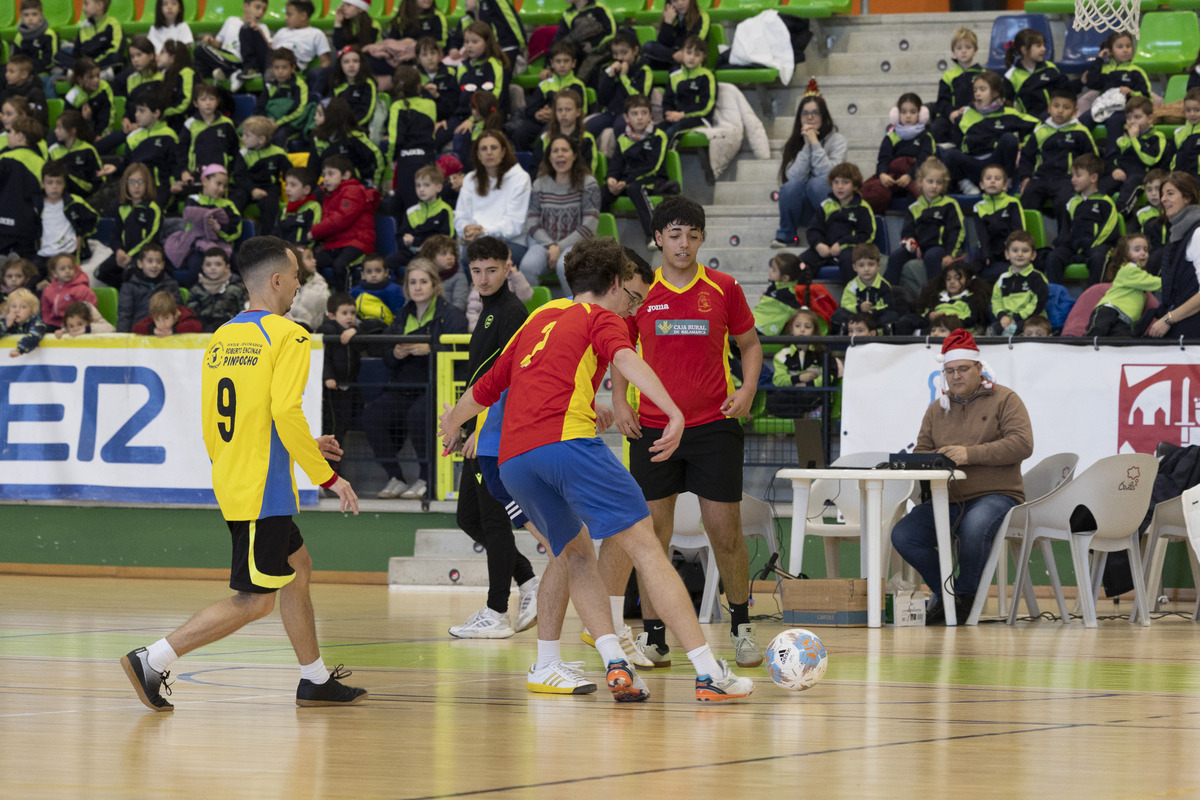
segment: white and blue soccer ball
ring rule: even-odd
[[[818,683],[826,672],[828,660],[826,650],[820,639],[807,629],[790,629],[776,636],[769,645],[766,655],[766,669],[771,679],[782,688],[795,691],[804,691]]]

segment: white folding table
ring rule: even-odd
[[[849,480],[859,482],[862,504],[862,545],[866,554],[868,593],[868,627],[881,628],[882,584],[882,502],[883,482],[889,480],[926,481],[930,484],[939,555],[939,561],[947,626],[957,624],[952,585],[946,585],[952,570],[948,493],[947,484],[950,479],[960,480],[966,477],[963,471],[914,469],[865,469],[829,467],[808,469],[784,468],[775,473],[777,478],[791,480],[793,485],[793,509],[789,551],[788,572],[798,574],[801,562],[801,551],[806,523],[809,490],[812,480]]]

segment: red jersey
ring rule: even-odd
[[[550,443],[595,436],[595,392],[613,357],[620,349],[633,347],[622,319],[613,313],[593,304],[575,303],[563,308],[542,308],[518,331],[493,366],[473,387],[474,397],[479,403],[490,406],[495,403],[505,389],[512,388],[507,397],[500,446],[500,462]]]
[[[684,415],[686,427],[702,425],[724,418],[719,408],[734,391],[733,379],[729,367],[729,336],[741,335],[754,327],[754,318],[740,285],[732,276],[697,265],[697,273],[685,287],[676,287],[665,281],[660,268],[641,308],[627,323],[643,357],[659,378]],[[639,408],[640,425],[664,429],[669,419],[653,402],[643,396]]]

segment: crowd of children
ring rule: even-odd
[[[284,27],[274,31],[266,24],[267,0],[249,0],[213,34],[193,34],[194,0],[152,0],[152,25],[146,35],[128,35],[107,0],[85,0],[75,38],[65,42],[47,22],[40,0],[21,0],[17,35],[0,45],[4,68],[0,85],[0,254],[35,272],[20,282],[34,292],[55,279],[48,262],[66,255],[79,272],[70,279],[119,290],[116,330],[164,330],[149,303],[159,292],[173,296],[180,310],[172,330],[213,329],[240,310],[236,244],[251,232],[277,235],[305,250],[305,299],[293,316],[313,328],[322,324],[330,291],[372,296],[380,280],[397,288],[385,306],[392,315],[406,296],[400,282],[410,261],[422,256],[436,265],[446,301],[466,312],[469,286],[461,260],[462,228],[496,234],[472,218],[454,226],[461,192],[485,132],[503,140],[501,150],[521,157],[532,177],[559,178],[548,144],[563,136],[574,149],[587,180],[597,179],[589,202],[606,211],[621,197],[628,197],[648,237],[652,198],[681,191],[667,175],[667,153],[680,134],[712,117],[717,83],[707,66],[709,19],[694,0],[672,0],[664,10],[658,38],[645,46],[597,0],[571,0],[549,42],[538,84],[525,94],[512,86],[530,62],[527,32],[509,0],[466,0],[461,21],[452,27],[431,0],[402,0],[384,24],[370,17],[371,0],[339,0],[329,33],[314,27],[312,0],[287,0]],[[537,241],[546,213],[529,215],[528,229],[504,236],[520,259],[524,236]],[[396,243],[376,241],[376,216],[392,216],[398,230]],[[653,67],[669,70],[659,109],[652,106]],[[235,94],[254,95],[252,114],[234,123]],[[49,97],[62,99],[51,128]],[[61,309],[44,326],[63,328]],[[598,211],[590,205],[576,216],[590,220]],[[527,208],[510,210],[524,223]],[[558,259],[543,259],[551,275]]]
[[[1160,187],[1173,171],[1200,178],[1200,69],[1192,69],[1182,110],[1185,123],[1168,136],[1154,126],[1155,107],[1148,78],[1132,61],[1135,41],[1127,31],[1110,34],[1083,76],[1069,77],[1047,60],[1043,34],[1024,29],[1007,45],[1006,71],[1000,75],[975,63],[979,43],[973,31],[960,27],[950,41],[955,63],[942,75],[936,101],[926,106],[915,92],[901,94],[879,148],[875,174],[864,181],[858,166],[842,161],[827,171],[828,197],[808,218],[805,249],[797,256],[781,253],[770,262],[770,284],[755,313],[760,332],[767,335],[852,333],[852,324],[868,322],[875,333],[943,335],[959,327],[999,335],[1051,335],[1061,329],[1072,300],[1063,285],[1071,277],[1112,284],[1093,311],[1086,331],[1093,336],[1140,336],[1149,320],[1143,318],[1148,293],[1158,290],[1169,225],[1160,202]],[[811,384],[815,375],[813,350],[784,349],[775,360],[774,387]],[[890,211],[904,215],[899,245],[884,259],[876,246],[876,216]],[[844,290],[839,305],[809,285],[822,267],[837,267]],[[1047,220],[1054,226],[1048,241],[1036,241]],[[800,108],[819,95],[812,85]],[[792,247],[786,238],[772,246]]]

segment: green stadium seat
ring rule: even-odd
[[[597,91],[593,88],[589,86],[585,88],[585,102],[588,108],[594,110],[598,100]]]
[[[560,0],[524,0],[515,4],[522,22],[526,26],[536,26],[557,24],[564,14],[565,4]]]
[[[781,5],[784,6],[800,5],[804,6],[815,5],[825,5],[831,14],[853,14],[853,0],[781,0]]]
[[[618,239],[618,234],[615,217],[609,213],[601,213],[599,216],[599,221],[596,233],[596,237],[609,237],[614,239]]]
[[[1039,210],[1031,209],[1024,209],[1024,224],[1025,230],[1034,238],[1035,249],[1043,248],[1047,246],[1046,235],[1043,215]]]
[[[48,130],[52,136],[53,131],[57,120],[64,110],[65,102],[61,99],[54,98],[46,101],[47,105],[48,119]]]
[[[636,20],[640,14],[646,11],[646,4],[645,0],[605,0],[605,4],[613,14],[619,28],[630,19]]]
[[[96,306],[102,317],[111,324],[115,326],[117,322],[118,312],[118,304],[119,292],[115,287],[101,286],[93,289],[97,299]]]
[[[180,287],[178,291],[181,305],[186,305],[190,297],[190,290],[185,287]]]
[[[716,0],[713,8],[709,11],[710,19],[714,24],[729,21],[737,22],[753,16],[767,9],[778,9],[778,3],[771,0]]]
[[[1053,14],[1058,14],[1073,15],[1075,10],[1074,0],[1027,0],[1024,4],[1024,11],[1028,13]]]
[[[826,0],[784,0],[776,10],[782,15],[787,15],[805,18],[827,18],[833,15],[833,11]]]
[[[596,168],[594,172],[594,176],[598,183],[602,184],[606,181],[608,164],[607,157],[601,152],[596,152]]]
[[[675,181],[683,189],[681,161],[679,154],[674,150],[668,150],[665,160],[668,179]],[[616,199],[611,207],[611,212],[635,213],[635,209],[630,199],[623,196]],[[652,195],[650,199],[652,204],[656,206],[662,202],[662,196]]]
[[[1134,62],[1149,74],[1171,74],[1182,73],[1194,63],[1200,48],[1200,22],[1195,12],[1186,11],[1147,12],[1143,17]]]
[[[513,82],[517,85],[525,89],[531,89],[536,88],[540,80],[540,72],[546,65],[546,57],[543,55],[535,59],[530,63],[525,72],[513,78]]]
[[[242,13],[242,0],[206,0],[203,15],[190,26],[197,41],[204,35],[215,35],[228,17],[240,17]]]
[[[51,28],[57,32],[61,43],[73,41],[78,29],[77,22],[80,12],[72,0],[43,0],[43,14]],[[12,29],[4,31],[6,39],[16,32],[16,22],[19,18],[19,10],[13,16]],[[13,0],[12,5],[14,9],[19,9],[20,4],[19,0]]]
[[[1186,93],[1189,76],[1184,74],[1173,75],[1169,78],[1164,95],[1164,103],[1170,103],[1183,100]]]
[[[549,302],[553,299],[551,291],[549,287],[543,285],[533,286],[533,294],[530,300],[525,302],[526,309],[530,313]]]
[[[1089,279],[1089,276],[1086,264],[1080,263],[1068,265],[1064,273],[1066,280],[1080,280],[1085,281]],[[1124,217],[1118,217],[1118,230],[1120,236],[1126,236],[1126,225]]]
[[[677,147],[681,149],[689,149],[706,148],[709,143],[708,137],[703,133],[692,131],[681,135],[677,140]]]
[[[773,83],[779,80],[778,69],[763,67],[761,68],[730,68],[715,70],[715,76],[718,82],[725,82],[739,85]],[[710,69],[714,69],[720,52],[719,47],[726,44],[725,29],[718,25],[714,25],[710,31],[709,40],[709,54],[708,65]]]

